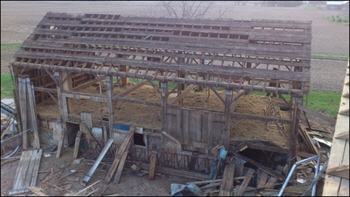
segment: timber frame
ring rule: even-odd
[[[291,95],[299,105],[303,96],[308,93],[310,80],[311,34],[311,21],[253,20],[214,20],[127,17],[118,15],[98,14],[73,15],[65,13],[56,13],[48,12],[23,44],[11,63],[16,83],[16,95],[22,94],[18,88],[18,78],[29,77],[34,87],[36,104],[53,97],[59,107],[60,121],[62,125],[62,135],[58,146],[57,157],[61,154],[67,129],[65,123],[73,121],[70,115],[75,106],[70,99],[85,99],[108,104],[107,121],[92,120],[93,124],[103,125],[110,132],[113,127],[114,102],[119,101],[139,103],[160,107],[162,112],[162,130],[167,132],[169,119],[167,117],[172,109],[181,109],[181,98],[196,85],[211,88],[225,105],[224,111],[210,111],[203,108],[189,108],[219,114],[223,123],[219,137],[229,149],[230,117],[248,118],[266,121],[276,121],[290,125],[291,131],[290,157],[295,160],[296,141],[300,111],[293,99],[292,106],[294,110],[292,119],[286,119],[233,112],[232,107],[239,97],[250,91],[258,91],[270,93]],[[124,96],[144,85],[149,81],[161,96],[161,103],[127,98]],[[127,84],[127,78],[143,79],[141,83],[121,93],[113,94],[113,80],[117,78],[122,78],[122,83]],[[98,81],[103,82],[106,94],[95,94],[79,92],[79,88],[87,86]],[[226,97],[222,97],[215,90],[216,86],[226,89]],[[177,82],[177,90],[169,91],[168,82]],[[171,101],[167,98],[171,92],[177,92],[178,96]],[[160,87],[155,86],[151,81],[159,81]],[[271,80],[281,85],[270,86]],[[106,139],[111,137],[111,133],[106,133]],[[205,65],[206,60],[209,65]],[[189,86],[186,90],[185,85]]]

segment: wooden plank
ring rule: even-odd
[[[42,156],[42,151],[44,150],[40,149],[36,155],[35,160],[34,168],[33,169],[31,181],[30,186],[36,186],[37,182],[38,173],[40,165],[41,158]]]
[[[247,173],[244,180],[243,181],[238,190],[236,194],[234,195],[237,196],[243,196],[244,192],[250,181],[253,175],[255,170],[254,170],[250,168]]]
[[[28,153],[27,151],[23,151],[21,155],[20,160],[17,167],[15,177],[13,182],[13,186],[11,191],[10,192],[18,189],[18,186],[19,176],[22,170],[23,163],[24,163],[27,157]]]
[[[27,94],[27,98],[29,103],[29,107],[31,124],[32,128],[31,128],[34,134],[34,136],[33,147],[36,149],[40,149],[40,144],[38,131],[37,118],[36,108],[34,92],[33,87],[30,83],[30,79],[28,78],[26,78]]]
[[[74,146],[73,157],[74,160],[78,158],[80,144],[82,132],[83,131],[79,130],[76,136],[75,142]]]
[[[114,159],[112,164],[105,178],[105,181],[110,182],[119,164],[121,158],[128,145],[130,140],[132,140],[133,134],[134,136],[135,128],[136,127],[131,126],[130,129],[129,133],[125,136],[124,140],[120,146],[116,151],[116,158]]]
[[[258,188],[264,187],[266,185],[267,177],[267,173],[263,172],[264,171],[260,171],[259,170],[260,174],[257,185]]]
[[[324,120],[327,121],[332,124],[335,125],[336,121],[333,119],[320,113],[316,112],[313,111],[309,109],[302,106],[299,106],[300,109],[305,112],[311,114]]]
[[[248,148],[247,144],[245,143],[247,142],[243,142],[239,144],[235,147],[233,149],[231,152],[234,153],[240,152]]]
[[[48,196],[46,194],[42,192],[42,188],[37,187],[33,186],[32,186],[28,188],[29,190],[38,196]]]
[[[333,176],[341,177],[342,178],[349,179],[349,165],[342,165],[340,166],[335,167],[331,168],[328,168],[327,170],[327,174]]]
[[[28,129],[27,116],[27,97],[26,99],[27,92],[25,80],[25,78],[18,77],[19,94],[20,110],[21,123],[22,127],[22,132],[27,130]],[[23,147],[23,149],[27,149],[28,147],[28,136],[27,132],[24,132],[22,137],[23,137],[22,143]]]
[[[125,150],[121,158],[116,172],[115,177],[113,181],[113,183],[118,184],[120,181],[121,175],[124,168],[124,167],[126,160],[129,150],[131,143],[131,141],[129,141],[129,142],[126,149]]]
[[[87,184],[90,179],[94,173],[100,163],[105,155],[112,144],[114,140],[115,139],[109,139],[105,146],[98,157],[93,165],[90,170],[84,178],[82,182],[86,184]]]
[[[207,180],[208,176],[208,175],[203,174],[194,172],[181,170],[170,168],[165,167],[157,166],[156,171],[156,173],[160,173],[174,176],[187,178],[197,180],[204,181],[202,180]],[[149,164],[142,163],[141,166],[141,168],[145,170],[149,170],[150,166]]]
[[[30,160],[28,164],[28,168],[25,175],[23,183],[24,188],[28,188],[30,186],[33,173],[34,166],[36,158],[37,153],[36,150],[31,150],[32,154]]]
[[[232,191],[234,184],[234,180],[235,166],[235,162],[231,161],[228,165],[226,165],[224,172],[223,179],[222,177],[222,182],[219,193],[219,196],[232,196]]]
[[[150,156],[150,162],[149,175],[149,179],[152,180],[155,178],[156,160],[157,162],[157,152],[153,151],[152,152]]]
[[[342,132],[338,132],[338,134],[334,137],[337,139],[349,140],[349,130],[347,131],[345,131],[341,133]]]
[[[26,189],[25,185],[25,181],[26,175],[28,171],[29,165],[31,160],[32,154],[33,153],[32,150],[29,150],[27,154],[23,164],[21,168],[22,168],[19,175],[19,180],[17,184],[17,189]]]

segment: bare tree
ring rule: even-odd
[[[158,17],[184,18],[204,18],[210,14],[211,18],[221,18],[230,11],[234,8],[231,6],[227,6],[219,5],[218,2],[212,1],[159,1],[156,5],[147,11],[149,11],[145,15],[149,16]]]

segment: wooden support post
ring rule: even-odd
[[[19,98],[20,108],[21,122],[23,135],[23,149],[27,149],[28,147],[28,133],[23,131],[27,131],[28,127],[27,126],[27,101],[26,97],[27,93],[26,84],[25,78],[23,78],[19,77],[18,80]]]
[[[128,81],[128,78],[126,77],[122,77],[122,85],[127,85]],[[120,71],[124,72],[127,71],[127,66],[122,65]]]
[[[83,131],[79,130],[76,136],[74,150],[73,155],[73,159],[77,159],[78,158],[79,150],[80,143],[81,139],[82,132]]]
[[[293,122],[290,128],[291,128],[290,134],[290,139],[289,156],[289,160],[288,164],[289,170],[291,169],[293,165],[296,161],[297,140],[298,135],[299,125],[300,113],[301,111],[299,107],[302,103],[302,99],[299,97],[295,97],[294,99],[295,103],[294,101],[293,120]]]
[[[162,130],[165,131],[166,129],[166,122],[167,106],[168,90],[168,84],[166,83],[161,83],[161,96],[162,100],[161,104],[162,108]]]
[[[232,90],[226,90],[225,108],[225,113],[224,111],[225,117],[225,131],[223,133],[224,136],[221,137],[225,147],[228,151],[229,147],[230,131],[231,113],[231,108],[232,94]]]
[[[155,173],[156,163],[157,157],[157,153],[156,151],[152,151],[151,155],[150,156],[150,162],[149,175],[149,179],[152,180],[155,178]]]
[[[55,72],[54,74],[57,90],[58,103],[60,115],[61,116],[60,120],[62,128],[62,131],[60,137],[56,154],[56,158],[59,158],[61,154],[66,136],[67,129],[66,124],[66,122],[68,118],[68,114],[66,102],[66,96],[65,98],[62,94],[62,81],[61,76],[59,72]]]
[[[73,90],[72,79],[72,73],[71,75],[66,72],[62,72],[62,78],[61,76],[62,84],[62,89],[65,91],[71,91]],[[74,99],[72,98],[66,98],[67,106],[66,105],[67,115],[69,114],[67,113],[74,113],[75,111],[75,106]]]
[[[185,85],[182,83],[178,83],[177,90],[177,97],[179,97],[184,89]],[[184,78],[185,76],[182,72],[178,71],[177,74],[178,72],[178,77]],[[180,98],[179,103],[179,105],[183,105],[183,98]]]
[[[108,116],[108,126],[109,136],[111,136],[113,135],[112,131],[113,133],[114,116],[114,107],[112,98],[113,96],[113,78],[109,76],[106,77],[107,91],[107,98]]]

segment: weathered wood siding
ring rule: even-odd
[[[219,140],[225,139],[224,132],[224,115],[219,113],[208,113],[185,109],[170,107],[167,110],[166,127],[166,131],[175,138],[181,143],[184,149],[191,150],[197,150],[210,149],[217,144]]]

